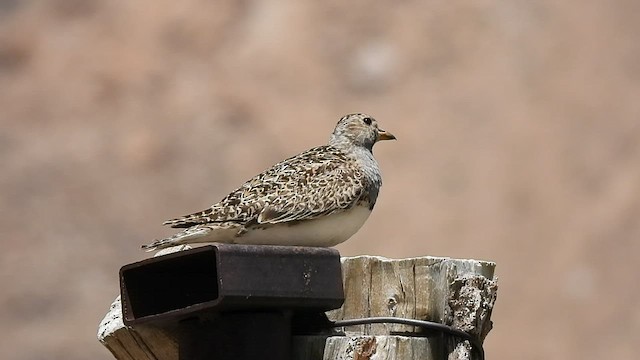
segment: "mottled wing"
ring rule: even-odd
[[[340,153],[323,153],[319,155],[310,154],[315,161],[302,161],[308,166],[302,167],[291,164],[285,168],[280,173],[284,180],[278,190],[278,196],[270,199],[261,212],[258,218],[258,222],[271,224],[307,220],[339,212],[352,207],[361,199],[365,191],[365,177],[355,163]]]
[[[351,207],[361,199],[366,187],[364,174],[351,159],[335,148],[324,146],[314,148],[279,163],[248,181],[209,209],[180,218],[167,221],[163,224],[179,228],[188,227],[200,224],[235,221],[241,223],[266,223],[270,224],[306,220],[342,211]]]

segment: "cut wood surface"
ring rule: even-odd
[[[487,261],[456,259],[437,257],[421,257],[396,260],[372,256],[343,257],[342,262],[345,292],[345,303],[341,308],[327,313],[330,320],[337,320],[379,316],[390,316],[432,321],[450,325],[484,339],[491,328],[490,316],[496,299],[497,285],[494,275],[495,264]],[[445,353],[451,359],[471,359],[469,343],[452,339],[448,340],[436,334],[431,334],[427,337],[418,336],[421,330],[410,326],[394,324],[372,324],[344,327],[344,336],[295,336],[293,343],[293,359],[442,359]],[[112,353],[116,359],[123,360],[155,359],[168,360],[178,359],[178,346],[172,335],[150,326],[125,327],[122,320],[119,296],[101,323],[98,332],[98,338]],[[172,248],[160,254],[189,248],[184,245],[178,249]]]

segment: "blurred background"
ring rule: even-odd
[[[173,232],[160,226],[163,220],[208,207],[244,181],[278,161],[313,146],[325,143],[337,120],[346,113],[366,111],[399,139],[379,144],[374,151],[383,171],[384,185],[375,210],[363,229],[339,248],[343,255],[367,254],[394,257],[429,255],[496,260],[500,289],[493,317],[495,325],[484,346],[492,359],[635,359],[640,322],[640,290],[637,264],[640,260],[640,1],[448,1],[348,2],[153,0],[0,0],[0,242],[0,358],[12,360],[113,358],[96,340],[97,326],[118,293],[118,267],[150,256],[139,250],[140,245]]]

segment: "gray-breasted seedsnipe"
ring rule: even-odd
[[[392,134],[379,128],[375,119],[365,114],[349,114],[340,119],[331,135],[328,145],[316,147],[278,163],[246,182],[240,187],[206,210],[163,222],[173,228],[185,228],[180,232],[168,238],[155,241],[141,247],[148,251],[189,243],[214,242],[246,244],[286,245],[329,247],[344,242],[359,230],[369,216],[376,202],[382,181],[378,164],[373,156],[372,149],[377,141],[396,139]]]

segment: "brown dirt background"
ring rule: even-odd
[[[162,220],[205,208],[245,180],[284,157],[325,142],[338,118],[348,112],[369,112],[400,140],[375,147],[385,181],[376,209],[363,229],[339,249],[344,255],[371,254],[398,257],[429,255],[496,260],[500,291],[485,349],[491,359],[636,359],[640,324],[638,269],[640,245],[640,1],[379,1],[271,2],[249,1],[0,0],[0,242],[0,358],[12,360],[61,359],[111,359],[111,355],[96,340],[97,326],[117,292],[118,267],[146,257],[139,245],[172,232],[159,226]]]

